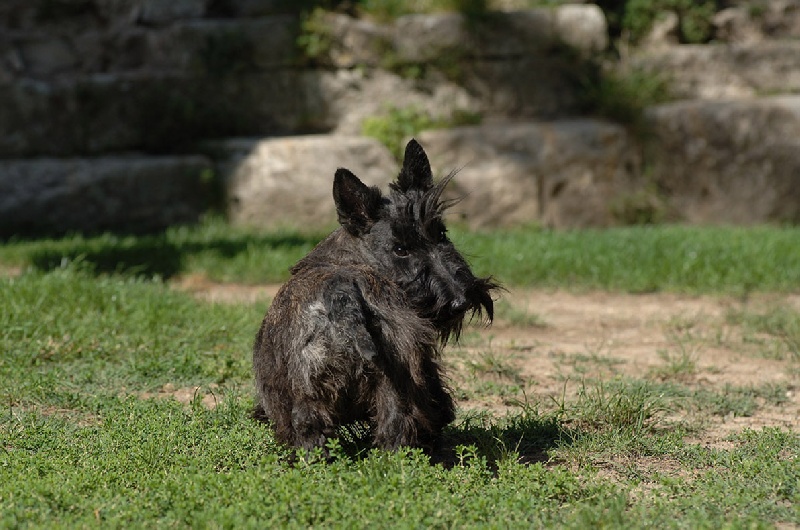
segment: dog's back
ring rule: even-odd
[[[334,182],[334,197],[341,226],[292,268],[292,278],[279,291],[256,338],[253,361],[258,395],[257,417],[273,421],[278,440],[307,449],[323,446],[341,424],[365,420],[371,425],[375,446],[393,449],[404,445],[433,448],[444,426],[454,419],[454,404],[443,381],[438,351],[451,335],[458,335],[467,311],[493,313],[490,291],[497,286],[489,279],[477,279],[447,237],[442,217],[446,205],[439,200],[446,181],[434,187],[428,159],[414,140],[407,147],[403,168],[388,197],[365,185],[347,170],[338,169]]]

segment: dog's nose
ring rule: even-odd
[[[454,298],[450,303],[450,310],[454,313],[460,313],[464,312],[468,309],[469,305],[469,301],[463,296],[459,296]]]

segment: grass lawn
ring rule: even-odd
[[[175,288],[174,278],[197,274],[214,281],[251,284],[282,281],[289,266],[312,247],[321,235],[259,234],[211,220],[198,227],[173,229],[155,236],[74,236],[50,240],[13,240],[0,246],[0,351],[0,527],[334,527],[338,528],[433,527],[563,527],[786,528],[800,526],[800,431],[754,420],[737,429],[739,419],[771,417],[796,410],[800,371],[800,261],[800,229],[654,227],[560,233],[529,229],[485,234],[454,230],[452,235],[480,274],[492,273],[510,289],[493,328],[469,327],[460,343],[444,351],[460,407],[458,420],[446,430],[445,448],[433,460],[413,450],[394,454],[366,450],[362,431],[352,427],[331,445],[333,463],[308,454],[289,464],[289,450],[276,444],[269,428],[248,419],[253,399],[249,350],[268,300],[211,303]],[[643,365],[617,342],[555,347],[554,336],[569,335],[552,313],[542,312],[530,290],[573,293],[577,300],[594,300],[608,292],[634,305],[657,293],[688,304],[707,299],[723,308],[718,314],[686,313],[664,320],[662,342],[637,344]],[[729,382],[728,372],[744,365],[754,367],[752,382]],[[762,366],[777,376],[768,382],[755,378]],[[755,296],[769,301],[760,307],[743,302]],[[548,377],[528,363],[547,362]]]

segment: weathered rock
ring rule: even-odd
[[[140,0],[138,8],[139,9],[137,22],[146,25],[161,25],[184,19],[201,18],[205,13],[208,0],[171,0],[167,2],[161,0]]]
[[[557,37],[573,48],[584,54],[591,54],[603,51],[608,47],[608,30],[606,18],[600,7],[596,5],[567,4],[559,6],[555,9],[555,15],[554,24]]]
[[[29,28],[34,26],[37,16],[38,6],[28,0],[4,0],[0,5],[0,27],[10,29],[14,29]]]
[[[30,75],[35,76],[52,75],[71,70],[78,66],[79,62],[76,52],[72,46],[70,41],[63,37],[41,34],[37,34],[26,38],[21,38],[16,42],[15,51],[19,59],[21,69]]]
[[[762,3],[758,6],[748,5],[739,5],[724,9],[715,14],[712,21],[715,27],[715,38],[725,42],[738,44],[759,42],[765,39],[796,39],[800,37],[800,0],[773,0]]]
[[[327,57],[320,58],[323,62],[328,61],[334,66],[341,68],[349,68],[357,66],[364,66],[377,67],[383,65],[389,65],[392,60],[392,42],[394,38],[394,26],[379,24],[363,19],[356,19],[342,14],[332,13],[326,13],[322,22],[326,28],[327,37],[330,42],[330,48],[327,53]]]
[[[640,48],[652,49],[663,48],[667,46],[674,46],[679,44],[680,40],[680,20],[676,12],[669,11],[660,13],[650,29],[643,38],[640,44]]]
[[[515,119],[554,119],[561,116],[575,114],[579,107],[579,100],[577,88],[580,73],[586,65],[564,60],[557,55],[553,56],[544,54],[525,57],[512,61],[477,61],[463,66],[460,82],[471,96],[480,103],[479,107],[485,116]]]
[[[334,125],[319,120],[313,105],[322,104],[317,87],[319,73],[282,70],[276,72],[236,74],[216,77],[207,75],[135,73],[127,74],[101,74],[48,82],[27,79],[14,84],[0,85],[0,159],[34,155],[63,156],[98,154],[112,151],[141,150],[156,152],[185,149],[197,140],[230,136],[284,134],[312,130],[326,130]]]
[[[676,95],[685,98],[702,98],[711,99],[754,96],[758,94],[774,92],[800,92],[800,41],[782,41],[772,41],[747,45],[684,45],[645,51],[632,57],[631,64],[635,68],[667,76]]]
[[[428,87],[420,87],[413,81],[383,70],[364,71],[360,69],[349,70],[323,71],[312,77],[307,78],[306,100],[308,115],[315,118],[314,125],[317,130],[331,129],[340,134],[349,135],[361,135],[364,120],[369,117],[384,115],[389,107],[417,109],[433,117],[447,120],[455,113],[462,113],[479,115],[482,108],[481,102],[464,88],[454,83],[443,80]]]
[[[623,127],[593,120],[574,120],[553,122],[486,125],[445,130],[426,131],[419,136],[420,142],[426,150],[436,173],[445,174],[454,169],[460,170],[451,187],[452,194],[463,198],[450,213],[459,215],[472,227],[498,227],[535,223],[561,228],[611,225],[616,222],[611,210],[611,203],[630,192],[640,165],[638,153]]]
[[[223,75],[233,72],[268,70],[295,64],[297,25],[297,17],[285,15],[241,20],[228,19],[218,20],[192,20],[173,24],[167,28],[148,33],[146,57],[141,67],[162,70],[206,72],[216,75]]]
[[[476,58],[517,56],[522,54],[545,50],[554,45],[553,10],[540,9],[513,13],[496,13],[491,19],[470,23],[458,13],[416,14],[400,17],[395,23],[395,49],[400,61],[414,63],[459,59],[465,57]]]
[[[212,169],[210,161],[203,157],[193,157],[68,159],[7,160],[0,163],[0,236],[34,233],[62,233],[72,231],[95,232],[105,230],[120,230],[140,232],[155,230],[177,223],[195,222],[210,207],[212,199],[207,185]]]
[[[657,186],[665,194],[671,208],[679,218],[692,223],[721,223],[748,224],[768,222],[800,222],[800,96],[785,96],[752,101],[687,101],[658,106],[649,110],[647,120],[653,133],[648,143],[648,156],[652,164],[652,177]]]
[[[220,17],[258,17],[265,16],[277,13],[282,13],[292,11],[292,7],[296,11],[300,8],[292,5],[292,2],[285,0],[226,0],[222,2],[211,3],[209,7],[210,15]]]
[[[338,167],[348,168],[367,184],[385,188],[397,175],[397,165],[388,150],[376,140],[359,137],[313,135],[262,140],[240,139],[224,141],[214,146],[222,161],[217,165],[227,190],[227,213],[234,224],[256,226],[264,228],[290,227],[308,230],[328,228],[337,221],[332,195],[333,176]]]
[[[762,17],[762,31],[771,38],[792,39],[800,38],[800,0],[772,0],[766,4],[766,11]]]
[[[482,59],[514,58],[531,54],[546,52],[565,43],[586,54],[602,51],[608,44],[606,19],[599,7],[592,5],[566,5],[553,9],[535,9],[511,12],[497,12],[482,20],[471,22],[459,14],[447,13],[428,15],[417,14],[400,17],[395,23],[395,49],[399,60],[409,62],[435,62],[443,59],[467,57]]]
[[[764,37],[760,24],[750,16],[748,10],[743,6],[725,8],[713,15],[712,22],[714,29],[715,38],[723,42],[743,44],[750,44],[762,41]]]

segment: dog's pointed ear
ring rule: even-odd
[[[333,196],[337,211],[338,221],[349,233],[358,236],[368,231],[372,225],[378,219],[382,196],[380,190],[375,187],[368,187],[350,171],[340,167],[335,174],[333,189]]]
[[[433,187],[433,177],[430,164],[427,156],[421,145],[413,138],[406,146],[402,168],[397,179],[397,187],[402,193],[413,189],[414,190],[426,191]]]

